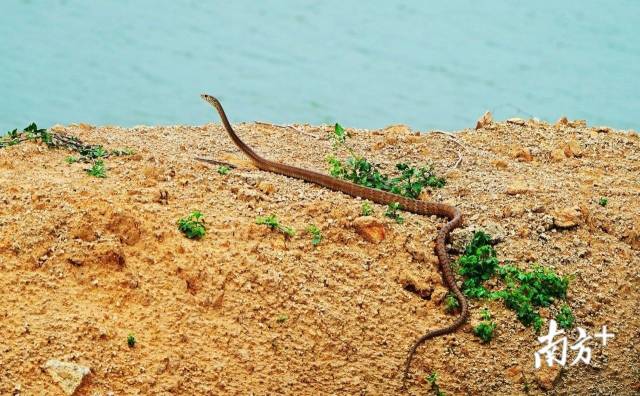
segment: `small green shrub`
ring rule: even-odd
[[[493,338],[496,325],[491,319],[491,314],[487,308],[483,308],[480,314],[482,321],[477,325],[473,328],[474,334],[480,338],[483,343],[488,343]]]
[[[431,384],[431,388],[436,396],[445,396],[445,393],[441,391],[437,382],[437,373],[433,371],[430,375],[425,378],[426,381]]]
[[[395,223],[401,224],[404,222],[404,218],[397,212],[402,209],[399,203],[395,202],[388,205],[385,214],[385,216],[393,219],[397,222]]]
[[[334,149],[341,145],[345,143],[347,135],[345,129],[338,123],[337,122],[334,126],[334,130],[330,137],[333,142],[333,145]]]
[[[430,167],[422,167],[417,169],[406,164],[400,163],[396,165],[396,170],[400,172],[400,176],[393,178],[383,174],[379,170],[377,165],[371,163],[366,159],[362,157],[354,156],[348,158],[345,163],[333,156],[328,157],[329,169],[329,173],[334,177],[350,181],[356,184],[389,192],[417,200],[425,186],[440,188],[445,185],[445,179],[437,177]]]
[[[130,348],[131,348],[135,347],[136,343],[137,342],[135,337],[133,334],[129,334],[127,337],[127,343]]]
[[[493,321],[483,321],[473,328],[474,334],[480,338],[483,343],[487,343],[490,342],[494,335],[494,332],[496,325]]]
[[[82,154],[91,159],[97,159],[106,157],[109,153],[100,145],[96,145],[98,146],[94,146],[84,152],[86,153]]]
[[[103,160],[95,160],[91,168],[86,170],[87,173],[92,176],[99,178],[106,178],[106,167]]]
[[[604,197],[601,197],[598,202],[600,206],[604,207],[607,206],[608,202],[608,198]]]
[[[278,218],[273,214],[269,216],[259,216],[256,220],[256,224],[263,225],[267,226],[273,230],[277,230],[283,233],[288,237],[292,237],[295,235],[295,231],[293,228],[280,225]]]
[[[218,167],[217,172],[221,175],[227,175],[230,171],[231,169],[227,166],[226,166],[223,165]]]
[[[556,315],[555,319],[558,324],[561,328],[568,329],[572,329],[575,319],[575,318],[569,306],[565,304],[560,308],[560,312]]]
[[[288,315],[284,314],[280,314],[276,319],[277,322],[279,323],[283,323],[287,321],[288,319]]]
[[[68,164],[72,164],[78,162],[79,159],[77,157],[73,156],[69,156],[65,158],[65,162]]]
[[[323,237],[322,236],[321,232],[316,226],[312,224],[307,228],[307,232],[309,232],[312,236],[312,245],[317,246],[321,242]]]
[[[206,233],[206,229],[202,213],[198,211],[192,211],[189,216],[183,218],[178,221],[178,228],[187,238],[192,239],[199,239],[203,237]]]
[[[364,216],[370,216],[374,213],[373,208],[369,202],[367,201],[366,201],[362,204],[361,211],[361,215]]]
[[[452,294],[448,292],[444,300],[445,310],[445,312],[450,314],[456,311],[459,307],[459,302],[457,298]]]
[[[491,238],[481,230],[474,234],[473,238],[458,261],[458,273],[465,278],[462,285],[462,292],[470,298],[502,299],[506,307],[515,312],[518,320],[525,326],[532,326],[536,332],[541,329],[543,322],[539,312],[539,307],[548,307],[557,300],[566,298],[566,294],[569,282],[569,278],[559,276],[549,269],[538,265],[534,266],[532,271],[521,270],[511,264],[500,265],[495,250],[490,244]],[[500,277],[505,286],[502,290],[489,291],[485,288],[484,282],[496,275]]]

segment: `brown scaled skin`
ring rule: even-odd
[[[410,349],[406,360],[403,375],[402,386],[405,390],[411,362],[418,347],[427,340],[439,336],[453,332],[465,322],[468,316],[468,306],[466,298],[457,287],[445,247],[445,242],[451,231],[462,224],[462,212],[456,207],[441,203],[416,200],[387,192],[362,186],[312,171],[275,162],[262,158],[241,140],[232,127],[220,103],[215,97],[204,94],[200,96],[216,109],[226,130],[233,141],[252,161],[259,169],[303,180],[356,197],[360,197],[381,204],[399,203],[404,210],[423,215],[435,215],[445,217],[449,220],[438,232],[436,239],[435,251],[438,258],[441,272],[448,288],[458,299],[461,309],[460,316],[450,325],[427,332],[414,343]]]

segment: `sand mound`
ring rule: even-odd
[[[84,163],[65,164],[66,152],[27,142],[0,151],[0,393],[9,394],[18,388],[24,394],[63,394],[42,367],[50,358],[77,363],[92,369],[75,394],[393,394],[399,391],[402,365],[410,344],[428,329],[453,321],[442,307],[445,290],[433,252],[433,238],[443,219],[407,214],[401,226],[383,216],[384,208],[374,204],[373,219],[359,220],[362,201],[306,183],[257,170],[244,159],[219,126],[185,127],[91,128],[84,125],[57,129],[111,149],[130,146],[137,154],[108,159],[105,180],[86,175]],[[465,226],[485,228],[500,236],[497,253],[525,268],[537,262],[573,277],[568,300],[580,325],[595,334],[604,323],[617,337],[605,347],[594,347],[592,366],[576,365],[557,373],[533,370],[533,354],[539,347],[532,329],[523,327],[501,303],[472,301],[471,322],[456,333],[434,340],[420,349],[412,367],[411,394],[429,393],[425,376],[436,370],[441,389],[449,394],[536,394],[546,389],[559,394],[630,394],[640,391],[638,305],[640,270],[640,141],[636,135],[566,123],[557,126],[531,121],[512,121],[454,135],[459,145],[443,134],[415,134],[400,125],[380,131],[351,131],[351,146],[388,170],[397,162],[431,163],[447,180],[446,188],[429,192],[430,198],[458,206],[465,214]],[[261,124],[237,125],[245,140],[268,158],[326,172],[325,156],[331,153],[327,127],[276,128]],[[470,332],[481,306],[489,306],[498,324],[496,339],[484,345]],[[208,234],[200,241],[186,239],[178,230],[175,223],[195,209],[204,213]],[[298,231],[291,239],[255,223],[256,217],[271,214]],[[192,157],[209,157],[239,166],[226,176]],[[312,223],[322,231],[323,241],[315,248],[306,229]],[[363,237],[363,223],[375,228],[376,241]],[[136,347],[127,346],[127,335],[135,334]],[[608,206],[598,205],[599,197],[608,197]]]

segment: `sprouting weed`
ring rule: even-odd
[[[556,315],[555,319],[558,324],[561,328],[568,329],[572,329],[575,319],[575,318],[569,306],[565,304],[560,308],[560,312]]]
[[[397,212],[402,209],[401,208],[400,204],[397,202],[393,203],[390,203],[387,207],[387,209],[384,215],[395,220],[397,224],[401,224],[404,222],[404,218]]]
[[[436,396],[445,396],[445,393],[441,391],[437,382],[438,377],[436,372],[432,372],[430,375],[425,378],[425,380],[431,384],[431,387],[433,391]]]
[[[473,328],[473,333],[481,339],[483,343],[488,343],[493,338],[496,325],[493,321],[487,320],[481,322]]]
[[[103,160],[95,160],[91,168],[86,170],[89,175],[99,178],[106,178],[106,167]]]
[[[108,153],[101,145],[100,145],[90,148],[92,149],[87,150],[85,156],[92,159],[96,159],[105,157],[109,154]]]
[[[288,319],[288,315],[284,314],[280,314],[276,319],[277,322],[279,323],[283,323],[287,321]]]
[[[599,205],[603,207],[607,206],[608,202],[608,198],[604,197],[601,197],[598,202]]]
[[[228,166],[222,165],[218,167],[217,172],[221,175],[227,175],[230,171],[231,170]]]
[[[345,143],[347,135],[345,129],[338,123],[337,122],[334,126],[334,130],[330,137],[332,140],[334,149],[341,145]]]
[[[192,239],[200,239],[205,235],[206,231],[203,215],[200,211],[192,211],[189,216],[183,218],[178,221],[178,228],[187,238]]]
[[[312,236],[312,245],[316,246],[321,242],[323,237],[322,236],[321,232],[316,226],[312,224],[307,228],[307,232],[309,232]]]
[[[79,159],[77,157],[73,156],[69,156],[65,158],[65,162],[68,164],[72,164],[78,162]]]
[[[373,208],[369,202],[367,201],[366,201],[362,204],[361,211],[361,215],[364,216],[370,216],[374,213]]]
[[[265,225],[272,229],[280,231],[288,237],[292,237],[295,235],[295,231],[293,228],[280,225],[278,220],[276,216],[273,214],[268,216],[259,216],[256,220],[256,224]]]
[[[450,313],[448,314],[455,312],[459,307],[459,302],[457,298],[452,294],[448,292],[444,300],[445,310],[445,312]]]
[[[127,343],[130,348],[131,348],[135,347],[136,343],[137,342],[135,337],[133,334],[129,334],[127,337]]]

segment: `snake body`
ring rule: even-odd
[[[423,215],[435,215],[447,218],[449,221],[439,229],[435,242],[435,250],[444,280],[448,288],[456,297],[460,304],[461,312],[457,319],[449,325],[428,332],[415,341],[411,347],[405,362],[403,377],[403,389],[406,384],[412,359],[418,347],[427,340],[439,336],[453,332],[465,322],[468,316],[468,305],[466,299],[457,286],[445,247],[445,241],[451,231],[462,224],[462,212],[457,208],[447,204],[410,199],[402,196],[387,192],[362,186],[313,171],[271,161],[260,156],[251,148],[242,141],[233,129],[220,102],[213,96],[204,94],[200,96],[216,109],[228,134],[241,151],[248,156],[259,169],[299,179],[325,187],[332,190],[339,191],[354,197],[360,197],[381,204],[399,203],[404,210]]]

